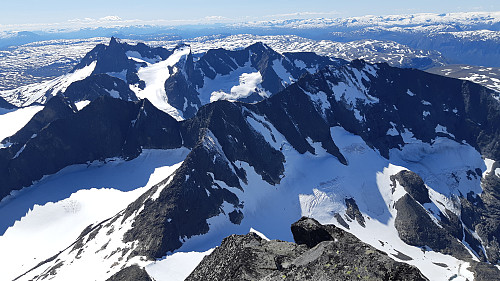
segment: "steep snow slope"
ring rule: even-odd
[[[205,256],[209,255],[214,249],[209,250],[204,252],[181,252],[175,253],[167,257],[163,260],[152,263],[146,266],[146,270],[149,275],[157,281],[184,281]]]
[[[20,129],[26,125],[33,116],[39,111],[43,109],[43,106],[33,106],[14,110],[5,110],[2,112],[0,112],[0,141],[4,140],[5,138],[10,136],[14,134]]]
[[[0,271],[1,279],[10,280],[22,274],[44,260],[70,245],[87,226],[97,224],[115,214],[137,199],[143,192],[167,177],[178,168],[189,151],[185,148],[175,150],[146,150],[137,158],[131,161],[125,161],[121,159],[108,159],[104,162],[96,162],[85,165],[76,165],[68,167],[56,174],[47,177],[30,187],[26,188],[3,200],[0,204],[0,212],[10,214],[0,219],[0,247],[1,251],[0,262],[4,265]],[[32,233],[36,233],[36,239],[32,238]]]
[[[170,76],[180,70],[172,67],[183,59],[185,61],[190,52],[190,48],[186,46],[179,49],[175,50],[173,54],[166,60],[152,64],[148,62],[148,66],[138,69],[138,75],[141,80],[145,82],[145,88],[141,89],[138,87],[131,87],[138,97],[142,99],[146,98],[157,108],[169,114],[178,120],[182,120],[183,118],[182,112],[173,107],[168,103],[168,99],[165,90],[165,82]]]

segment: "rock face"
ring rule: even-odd
[[[398,212],[395,221],[395,226],[398,231],[399,236],[406,244],[422,247],[427,246],[434,250],[453,255],[460,259],[467,260],[471,258],[471,257],[466,248],[462,245],[444,229],[433,222],[423,207],[418,204],[410,195],[406,194],[396,202],[395,207]]]
[[[485,250],[489,260],[494,261],[498,264],[500,260],[500,198],[498,194],[500,193],[500,178],[494,174],[495,169],[500,167],[498,160],[493,166],[493,171],[486,174],[482,180],[482,186],[484,190],[481,196],[470,193],[465,197],[461,198],[461,205],[462,221],[467,228],[474,230],[480,235],[486,245]],[[470,242],[472,234],[466,231],[466,236]],[[474,251],[481,251],[481,246],[475,246]]]
[[[407,170],[403,170],[397,174],[390,177],[393,182],[397,180],[403,187],[408,194],[414,199],[421,204],[430,203],[431,201],[429,197],[428,191],[424,184],[423,180],[415,173]]]
[[[252,103],[260,101],[281,91],[310,70],[316,70],[329,65],[339,66],[345,64],[343,60],[320,56],[314,53],[288,53],[280,54],[260,42],[241,50],[212,49],[208,51],[195,62],[191,54],[183,61],[179,61],[174,68],[178,70],[165,81],[165,89],[170,105],[183,112],[184,117],[189,118],[193,116],[200,106],[214,100],[220,99]],[[251,83],[255,82],[254,88],[244,92],[234,89],[243,83]],[[251,77],[257,80],[246,81],[246,77]],[[221,96],[214,95],[217,91]]]
[[[75,114],[68,105],[63,103],[56,98],[51,99],[45,109],[36,114],[32,120],[11,139],[21,141],[1,151],[0,165],[1,169],[0,190],[0,196],[4,197],[12,191],[31,184],[45,175],[54,173],[67,166],[75,164],[81,164],[113,157],[134,158],[139,154],[142,148],[176,148],[182,145],[179,129],[179,124],[169,115],[158,110],[146,100],[134,103],[103,96]]]
[[[345,199],[345,200],[347,208],[346,214],[348,218],[352,219],[350,220],[355,220],[363,227],[365,227],[365,221],[363,216],[359,210],[359,209],[354,199],[353,198],[352,198]]]
[[[7,109],[12,109],[16,108],[16,107],[5,100],[4,98],[0,97],[0,108]]]
[[[92,50],[74,67],[73,72],[84,67],[89,65],[94,62],[97,62],[92,74],[119,73],[124,73],[127,82],[134,83],[139,81],[136,73],[138,66],[143,66],[147,64],[144,62],[137,62],[127,56],[127,52],[133,52],[146,59],[157,60],[165,60],[170,56],[172,52],[160,47],[156,48],[152,48],[142,43],[135,45],[130,45],[124,42],[120,42],[117,38],[112,37],[108,45],[100,44],[98,45]]]
[[[464,260],[470,260],[472,256],[463,244],[457,241],[465,241],[475,254],[479,258],[483,261],[487,260],[479,242],[471,233],[472,226],[462,225],[461,218],[446,208],[445,213],[439,212],[438,216],[439,222],[431,220],[431,216],[423,205],[432,201],[429,198],[428,191],[422,180],[417,174],[406,170],[404,170],[390,177],[395,188],[396,181],[402,186],[407,193],[396,202],[394,206],[398,212],[395,221],[395,226],[398,231],[399,236],[405,243],[423,248],[427,246],[433,250],[454,256],[459,259]],[[462,198],[464,206],[470,206],[467,200]]]
[[[326,280],[427,280],[417,268],[403,263],[394,261],[385,254],[362,242],[354,236],[332,225],[321,225],[315,219],[303,218],[291,226],[295,241],[299,244],[274,240],[268,241],[253,233],[242,236],[235,235],[225,238],[220,247],[216,248],[209,256],[205,257],[202,261],[186,280],[188,281],[201,280]]]
[[[14,146],[19,150],[29,139],[34,138],[39,131],[46,126],[52,122],[58,119],[65,118],[73,114],[74,112],[69,101],[61,96],[56,96],[48,101],[44,108],[39,112],[32,117],[32,118],[26,125],[13,135],[1,141],[3,144],[10,143]],[[14,155],[10,156],[13,157]]]
[[[289,265],[296,258],[308,249],[304,246],[300,246],[294,243],[278,241],[267,241],[252,232],[246,235],[233,235],[224,239],[220,247],[216,248],[212,254],[204,259],[201,263],[186,280],[188,281],[199,280],[260,280],[278,270]]]
[[[134,101],[138,100],[134,92],[130,90],[129,85],[122,80],[105,74],[95,74],[97,75],[92,75],[82,80],[74,82],[68,87],[63,95],[73,102],[84,101],[92,101],[102,96],[109,96],[129,101]]]
[[[193,117],[201,106],[217,99],[236,100],[250,103],[259,101],[282,90],[306,73],[316,71],[328,65],[340,66],[348,62],[305,52],[280,54],[261,43],[256,43],[242,50],[233,51],[222,49],[209,50],[195,61],[191,52],[168,67],[169,75],[164,82],[165,98],[170,106],[178,110],[185,119]],[[73,70],[73,72],[95,63],[95,67],[90,76],[64,92],[71,99],[92,100],[95,95],[106,95],[112,90],[119,92],[120,98],[134,100],[135,94],[124,88],[122,84],[130,85],[140,91],[144,89],[146,85],[140,78],[138,74],[139,69],[166,59],[170,56],[174,57],[177,50],[190,47],[182,44],[171,50],[149,47],[143,44],[131,45],[119,41],[115,38],[111,38],[109,45],[100,44],[87,54]],[[92,89],[82,94],[78,92],[83,87]],[[120,77],[121,82],[116,81],[110,76]],[[254,83],[254,87],[244,86],[248,83]],[[109,83],[116,82],[114,87]]]

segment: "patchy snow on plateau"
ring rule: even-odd
[[[49,81],[31,85],[23,86],[13,90],[0,91],[0,95],[9,102],[17,106],[27,106],[37,102],[43,103],[50,97],[63,92],[74,82],[82,80],[91,75],[96,65],[96,60],[89,65],[75,71]]]

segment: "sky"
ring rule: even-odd
[[[151,21],[159,21],[169,25],[213,22],[235,22],[292,18],[316,18],[320,17],[333,18],[368,15],[384,15],[428,12],[439,13],[473,11],[500,11],[500,0],[415,0],[408,4],[408,0],[279,0],[254,0],[250,1],[226,0],[179,0],[175,1],[167,0],[0,0],[0,26],[13,26],[26,25],[33,26],[57,23],[62,26],[80,21],[91,21],[97,19],[104,21],[120,20],[134,22]]]

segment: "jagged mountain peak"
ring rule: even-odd
[[[139,43],[132,45],[122,41],[112,36],[108,45],[99,44],[92,50],[73,68],[72,72],[78,69],[80,69],[91,64],[92,62],[97,61],[97,65],[92,74],[109,73],[119,73],[125,70],[135,73],[137,66],[135,65],[144,66],[144,62],[139,60],[142,58],[153,60],[165,60],[172,52],[160,47],[150,47],[143,43]]]
[[[110,41],[108,45],[111,47],[111,46],[120,45],[119,39],[113,36],[110,39]]]
[[[0,108],[5,109],[12,109],[16,108],[16,106],[11,104],[4,99],[5,98],[0,97]]]

